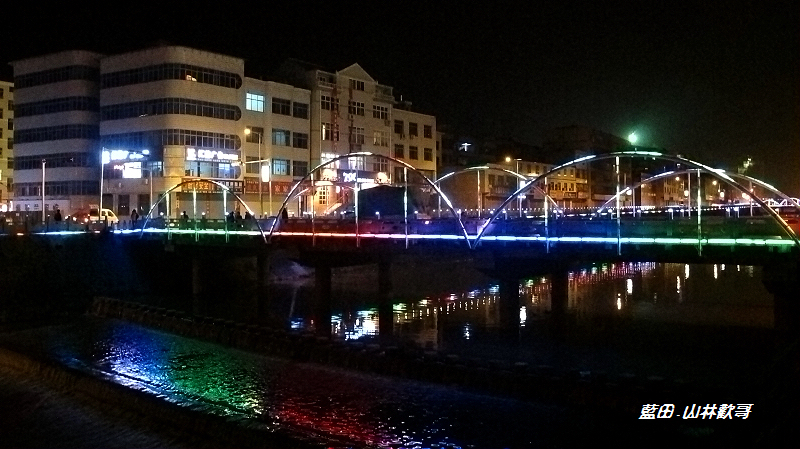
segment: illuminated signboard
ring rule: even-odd
[[[186,161],[193,161],[200,160],[209,161],[239,161],[239,153],[228,153],[217,150],[199,149],[190,147],[186,149]]]
[[[329,169],[323,169],[320,180],[323,181],[352,183],[369,184],[383,184],[389,182],[388,176],[382,172],[372,173],[374,172],[350,171],[345,171]]]
[[[102,155],[102,162],[105,164],[112,162],[137,161],[145,159],[149,154],[149,150],[144,150],[140,152],[125,150],[103,150]]]
[[[361,173],[354,171],[347,172],[342,172],[342,182],[353,182],[365,184],[377,184],[382,183],[387,181],[387,179],[381,179],[380,173],[376,174],[375,178],[369,178],[365,176]]]
[[[137,179],[142,178],[142,162],[125,162],[123,163],[118,163],[113,166],[113,169],[116,170],[122,171],[122,178],[129,179]]]

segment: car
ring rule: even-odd
[[[93,223],[102,222],[107,218],[109,224],[115,225],[119,223],[119,219],[113,211],[103,208],[102,211],[102,215],[98,215],[98,210],[94,208],[86,212],[85,210],[76,212],[66,217],[69,222],[86,224]]]
[[[109,209],[103,208],[101,210],[101,214],[98,215],[97,209],[90,209],[89,214],[89,221],[94,222],[105,222],[107,219],[107,223],[115,225],[119,223],[119,220],[115,213]]]

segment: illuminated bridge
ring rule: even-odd
[[[213,220],[197,214],[195,206],[190,217],[146,219],[134,226],[123,222],[113,230],[98,224],[78,225],[71,223],[36,225],[2,224],[6,243],[22,238],[64,242],[95,233],[117,243],[99,243],[110,247],[86,263],[130,266],[126,275],[161,279],[160,290],[172,288],[176,278],[163,274],[178,270],[187,281],[182,289],[196,296],[209,292],[219,270],[244,270],[233,259],[251,258],[259,297],[267,296],[264,278],[276,251],[315,269],[319,316],[330,315],[331,268],[350,265],[378,264],[379,299],[385,319],[391,319],[391,269],[393,258],[434,254],[438,257],[480,257],[491,262],[479,268],[499,281],[501,301],[509,307],[505,316],[513,322],[519,300],[518,280],[533,275],[551,276],[554,311],[566,303],[567,272],[576,264],[599,262],[636,262],[723,263],[765,266],[765,284],[776,298],[776,316],[789,317],[793,328],[799,328],[800,308],[796,299],[800,245],[797,220],[800,213],[798,202],[762,181],[739,174],[730,174],[684,158],[647,151],[624,151],[576,159],[532,178],[517,174],[521,185],[499,205],[477,216],[464,215],[464,207],[453,203],[438,181],[429,180],[403,161],[369,153],[352,153],[323,163],[295,184],[283,201],[276,218],[240,220]],[[403,176],[402,213],[389,216],[360,209],[358,194],[351,196],[355,203],[329,216],[311,214],[300,218],[287,218],[283,213],[290,201],[317,188],[314,176],[329,165],[355,158],[387,159]],[[620,182],[604,206],[593,209],[569,210],[558,204],[539,186],[548,186],[548,178],[569,167],[601,161],[612,162],[619,182],[620,161],[626,159],[665,164],[666,171],[628,185]],[[657,181],[677,177],[693,181],[681,204],[657,207],[629,204],[630,192]],[[541,200],[540,206],[508,213],[522,195]],[[738,202],[715,203],[718,191],[706,192],[709,186],[718,189],[723,185]],[[224,195],[231,195],[254,216],[252,209],[237,194],[218,184]],[[85,251],[84,244],[53,243],[71,248],[62,252]],[[358,180],[339,186],[358,193],[361,187]],[[330,335],[329,320],[321,320],[320,333]],[[151,218],[158,205],[154,203],[146,216]],[[421,212],[410,204],[428,204]],[[485,168],[475,167],[463,171],[468,173]],[[64,260],[70,263],[72,256],[65,253]],[[182,182],[164,193],[181,188]],[[119,254],[131,254],[130,261]]]
[[[420,244],[437,246],[458,245],[470,249],[500,247],[521,250],[537,255],[579,251],[614,253],[621,257],[651,252],[653,248],[672,250],[684,257],[693,254],[702,259],[704,255],[736,253],[795,253],[800,245],[798,238],[799,203],[766,183],[743,175],[727,173],[684,158],[648,151],[624,151],[575,159],[532,178],[507,170],[501,170],[520,178],[519,187],[498,206],[477,217],[466,216],[442,189],[442,181],[460,173],[450,173],[433,182],[419,173],[420,182],[408,182],[413,167],[399,160],[369,153],[355,153],[339,157],[320,165],[295,184],[282,203],[281,212],[295,198],[314,188],[314,174],[343,159],[351,160],[355,157],[386,159],[403,167],[406,188],[403,200],[407,204],[420,195],[411,186],[432,192],[441,207],[422,216],[405,206],[403,215],[386,216],[366,214],[358,206],[358,194],[350,214],[307,215],[302,218],[264,219],[239,221],[213,220],[197,215],[195,206],[191,217],[145,219],[136,226],[123,222],[112,231],[118,234],[146,239],[159,238],[183,243],[208,244],[290,244],[323,248],[330,246],[340,249],[346,246],[372,248],[386,244],[407,249]],[[665,171],[627,186],[617,183],[616,192],[603,206],[594,209],[568,210],[557,204],[540,186],[566,168],[609,159],[618,173],[623,159],[667,162],[681,169]],[[685,191],[685,203],[659,207],[630,204],[631,192],[664,179],[685,177],[691,185],[693,175],[696,188]],[[3,226],[6,233],[37,233],[49,235],[66,235],[103,229],[101,224],[51,223],[47,225]],[[742,195],[747,201],[715,203],[716,192],[706,192],[708,185],[723,186]],[[515,200],[527,194],[532,198],[541,197],[541,206],[509,214]],[[217,184],[222,191],[234,197],[255,217],[246,202],[222,184]],[[352,182],[346,187],[358,193],[360,184]],[[484,169],[489,167],[470,167],[462,173]],[[170,188],[165,194],[180,188],[187,181]],[[147,216],[152,216],[158,205],[153,204]]]

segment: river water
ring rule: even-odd
[[[473,393],[455,388],[365,374],[265,357],[118,321],[86,317],[77,323],[19,332],[10,337],[64,363],[188,406],[201,406],[211,413],[249,418],[322,440],[331,435],[362,447],[572,447],[587,444],[601,434],[614,434],[637,420],[635,412],[613,430],[597,429],[597,420],[584,411],[561,405],[525,402]],[[522,281],[518,336],[510,343],[498,324],[498,285],[480,276],[471,277],[470,288],[408,298],[394,303],[394,333],[399,341],[450,354],[487,359],[508,359],[552,367],[557,370],[676,378],[736,387],[737,402],[751,404],[772,358],[772,299],[761,284],[758,267],[739,266],[636,263],[589,265],[570,274],[567,334],[555,338],[550,325],[550,280],[538,276]],[[378,336],[378,316],[370,291],[358,288],[373,278],[355,270],[340,273],[334,292],[333,330],[335,339],[370,342]],[[301,279],[273,284],[270,314],[283,319],[287,328],[303,331],[313,326],[309,315],[312,284]]]

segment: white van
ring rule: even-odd
[[[107,219],[108,224],[113,224],[115,225],[119,223],[119,220],[115,213],[109,209],[103,208],[100,215],[98,217],[97,209],[91,209],[89,213],[89,222],[103,222]]]

